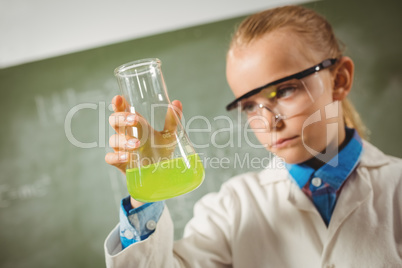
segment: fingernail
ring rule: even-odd
[[[137,148],[139,145],[139,140],[135,139],[131,139],[127,141],[127,146],[131,148]]]
[[[136,120],[136,116],[134,115],[128,115],[126,118],[126,123],[129,124],[133,124]]]
[[[128,158],[127,157],[126,153],[121,154],[119,156],[119,160],[124,161]]]

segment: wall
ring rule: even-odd
[[[7,67],[84,50],[170,31],[236,17],[255,12],[255,11],[287,3],[305,3],[313,0],[272,0],[268,1],[260,0],[238,1],[222,0],[218,1],[210,0],[197,1],[175,0],[133,1],[129,0],[101,1],[91,0],[81,1],[77,0],[63,1],[41,0],[20,0],[16,1],[0,0],[0,34],[2,41],[0,45],[0,68]]]

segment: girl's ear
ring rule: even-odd
[[[351,58],[344,56],[339,59],[333,72],[334,81],[333,94],[333,101],[337,100],[340,101],[346,98],[350,91],[352,86],[353,81],[354,69],[354,64]]]

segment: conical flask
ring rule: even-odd
[[[142,202],[153,202],[167,199],[190,192],[198,187],[202,182],[205,175],[204,168],[199,156],[195,151],[182,125],[179,117],[181,112],[172,105],[169,99],[161,68],[161,62],[158,58],[134,61],[117,67],[114,72],[122,94],[126,101],[126,112],[137,114],[139,119],[135,127],[126,127],[126,135],[140,140],[140,148],[129,152],[129,160],[126,170],[127,185],[129,194],[135,199]]]

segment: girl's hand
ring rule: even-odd
[[[176,131],[177,123],[174,114],[175,112],[181,119],[182,105],[180,101],[173,101],[174,109],[169,108],[165,120],[165,126],[163,131],[154,131],[149,125],[140,115],[130,113],[125,111],[128,104],[122,96],[117,95],[113,98],[112,102],[114,113],[109,118],[109,123],[117,133],[111,136],[109,140],[109,145],[114,149],[114,153],[107,153],[105,157],[105,162],[116,167],[124,174],[129,158],[128,152],[137,150],[140,146],[141,135],[138,140],[129,132],[126,136],[126,127],[137,127],[139,133],[146,132],[148,136],[153,135],[155,143],[159,145],[171,143],[174,136],[168,134]],[[156,157],[154,149],[150,147],[150,143],[147,143],[142,149],[142,156],[151,156],[151,153],[154,153],[153,157]],[[169,153],[166,148],[158,149],[157,155],[161,156],[167,156]]]
[[[117,133],[113,135],[109,138],[109,144],[114,150],[114,152],[107,153],[105,157],[105,162],[116,167],[124,174],[126,173],[126,167],[129,161],[130,156],[129,152],[141,149],[141,156],[148,159],[150,165],[152,162],[152,158],[156,159],[160,157],[168,157],[174,149],[174,146],[168,146],[156,149],[152,147],[150,142],[146,142],[140,149],[140,141],[143,136],[145,141],[153,135],[153,140],[158,146],[173,143],[176,135],[169,135],[175,132],[177,127],[176,113],[180,120],[182,112],[182,106],[181,102],[176,100],[172,102],[173,107],[168,108],[165,120],[164,131],[156,131],[152,129],[146,120],[138,114],[134,114],[127,112],[128,104],[122,96],[117,95],[112,99],[112,103],[114,112],[109,118],[109,123]],[[132,127],[136,127],[139,135],[138,139],[133,136]],[[133,207],[137,207],[138,205],[134,206],[133,201],[139,204],[143,204],[131,199]]]

